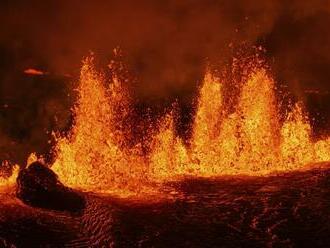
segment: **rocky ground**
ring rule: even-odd
[[[0,198],[0,247],[330,247],[330,168],[326,166],[303,171],[299,171],[268,177],[223,177],[210,179],[190,178],[177,182],[168,183],[164,188],[164,192],[177,192],[170,197],[159,200],[118,199],[107,195],[98,195],[90,193],[75,192],[78,196],[84,198],[84,206],[79,211],[57,210],[27,205],[17,198],[14,193],[1,193]]]

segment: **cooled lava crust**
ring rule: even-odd
[[[118,199],[108,196],[91,193],[80,193],[86,202],[84,206],[79,213],[65,209],[59,210],[40,208],[23,203],[12,195],[1,195],[0,214],[0,246],[9,247],[143,247],[330,247],[330,172],[329,168],[315,168],[308,171],[297,171],[275,176],[261,177],[224,177],[209,179],[197,179],[192,178],[164,185],[164,192],[169,192],[174,190],[178,193],[171,199],[155,202],[143,200],[137,201]],[[48,174],[50,185],[55,185],[54,177]],[[30,167],[30,171],[39,169]],[[58,196],[56,192],[52,196]]]

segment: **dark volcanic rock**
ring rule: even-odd
[[[22,170],[19,174],[17,178],[17,197],[27,204],[37,207],[58,210],[64,210],[72,212],[76,212],[82,210],[85,204],[83,197],[77,193],[66,187],[59,181],[57,175],[51,170],[41,163],[39,162],[34,162],[27,168]]]

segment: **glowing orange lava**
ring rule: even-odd
[[[9,176],[2,175],[3,170],[4,169],[0,170],[0,193],[2,192],[6,192],[15,186],[17,177],[19,172],[19,167],[18,165],[14,165],[12,168],[11,175]],[[10,165],[6,161],[1,164],[1,168],[7,167]]]
[[[123,131],[123,120],[130,110],[129,97],[121,82],[115,76],[107,87],[105,77],[95,71],[92,59],[88,58],[84,62],[81,72],[78,101],[74,109],[75,121],[71,134],[67,137],[59,137],[56,144],[57,159],[52,168],[59,176],[61,181],[70,186],[80,188],[84,190],[122,192],[137,192],[146,190],[153,182],[161,182],[185,175],[206,176],[235,175],[239,174],[250,175],[264,175],[280,171],[286,171],[301,168],[308,164],[330,160],[330,138],[315,142],[311,141],[311,128],[300,103],[296,103],[282,124],[279,119],[279,110],[275,92],[274,82],[263,68],[255,70],[242,85],[237,104],[230,113],[224,107],[223,89],[225,85],[208,71],[200,89],[195,118],[192,125],[193,134],[188,148],[174,130],[174,110],[159,121],[158,131],[149,143],[150,150],[148,154],[142,153],[140,146],[129,147],[125,146],[126,135]]]
[[[70,186],[89,190],[100,191],[113,191],[138,190],[136,183],[140,186],[147,174],[145,166],[141,166],[143,163],[143,157],[139,155],[140,151],[137,149],[127,149],[121,145],[125,138],[122,131],[121,122],[128,110],[126,97],[120,81],[115,76],[112,80],[110,87],[106,87],[104,77],[95,71],[92,64],[92,59],[88,58],[84,62],[81,72],[80,84],[78,89],[79,93],[79,100],[74,110],[75,116],[75,123],[71,135],[68,137],[59,138],[57,144],[56,150],[58,155],[57,159],[52,168],[59,176],[64,183]]]

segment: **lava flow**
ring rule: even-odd
[[[131,110],[129,95],[122,82],[115,75],[107,88],[104,76],[95,70],[92,58],[87,58],[83,63],[78,91],[79,95],[74,111],[74,125],[70,134],[66,137],[58,137],[56,148],[57,158],[52,167],[62,182],[69,186],[86,190],[105,192],[143,192],[150,189],[150,185],[174,179],[184,175],[200,176],[241,175],[265,175],[282,171],[288,171],[302,168],[309,164],[330,160],[330,139],[312,141],[311,128],[301,103],[296,103],[281,122],[278,103],[274,82],[265,69],[254,69],[243,84],[234,111],[224,107],[224,84],[210,72],[206,73],[199,95],[195,118],[192,125],[193,133],[188,147],[176,134],[175,127],[174,109],[159,121],[158,131],[148,143],[149,151],[146,155],[139,144],[132,147],[125,145],[126,136],[124,120]],[[153,129],[149,133],[156,133]]]

